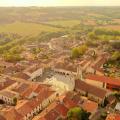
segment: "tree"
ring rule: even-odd
[[[33,48],[32,51],[33,54],[37,54],[41,52],[41,49],[39,48]]]
[[[103,104],[100,106],[105,107],[109,104],[107,103],[109,103],[106,97],[105,98]]]
[[[120,48],[120,40],[115,41],[110,43],[112,47],[119,50]]]
[[[116,51],[117,52],[114,52],[111,58],[112,60],[117,61],[115,60],[120,60],[120,52]]]
[[[72,58],[78,58],[79,56],[79,51],[78,47],[74,48],[72,50]]]
[[[85,45],[81,45],[83,46],[73,48],[72,51],[72,58],[78,58],[83,55],[86,51],[87,50],[87,46]]]
[[[97,41],[87,40],[86,43],[87,46],[93,47],[97,47],[98,46],[98,42]]]
[[[87,48],[87,46],[85,45],[83,45],[79,47],[79,54],[82,55],[86,52]]]
[[[75,107],[75,108],[70,109],[67,114],[67,116],[68,120],[89,120],[90,113],[87,112],[79,107]]]
[[[101,119],[105,119],[107,117],[107,113],[105,112],[104,111],[101,115]]]
[[[20,61],[22,59],[20,55],[19,54],[15,54],[8,52],[6,54],[5,52],[3,56],[5,61],[9,62],[13,62]]]
[[[118,92],[116,92],[112,95],[115,96],[118,101],[120,101],[120,93]]]
[[[88,37],[92,40],[97,40],[98,38],[98,37],[94,32],[90,32],[88,35]]]
[[[17,98],[15,96],[13,99],[13,104],[16,105],[17,103]]]
[[[19,46],[14,46],[16,47],[12,47],[10,50],[10,53],[14,54],[18,54],[22,52],[24,50],[23,47]]]

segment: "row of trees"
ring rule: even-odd
[[[119,51],[115,51],[112,55],[108,62],[108,65],[111,66],[117,66],[115,67],[120,68],[120,52]]]
[[[12,47],[10,50],[3,53],[4,60],[10,62],[14,62],[19,61],[23,59],[20,55],[20,53],[24,50],[23,47],[19,46],[14,46],[16,47]]]
[[[10,62],[14,62],[19,61],[23,59],[19,54],[13,54],[9,52],[8,53],[4,53],[4,55],[3,56],[5,61]]]
[[[120,31],[112,30],[100,29],[95,29],[94,33],[97,35],[105,35],[116,36],[120,36]]]
[[[116,61],[120,61],[120,52],[119,51],[115,51],[112,55],[111,60]]]
[[[21,36],[15,33],[0,33],[0,45],[4,45],[10,42],[15,40],[16,39],[22,38],[21,37]]]
[[[33,43],[36,39],[38,42],[47,41],[48,41],[52,39],[53,38],[57,37],[61,37],[61,36],[66,34],[66,32],[64,31],[59,32],[61,31],[57,32],[43,32],[38,35],[34,40],[34,41],[32,41]]]
[[[115,67],[120,67],[120,52],[118,51],[116,51],[112,53],[111,57],[107,62],[105,65],[107,66],[105,67],[117,66]]]
[[[115,40],[120,39],[120,31],[114,30],[98,29],[96,29],[88,33],[88,38],[92,40],[109,40],[107,41],[111,40]]]

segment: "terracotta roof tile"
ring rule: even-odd
[[[96,111],[98,107],[98,104],[97,103],[92,101],[87,100],[83,102],[82,107],[82,108],[88,112],[91,112],[92,113]]]
[[[13,76],[15,77],[27,80],[31,77],[25,73],[21,72],[18,73]]]
[[[107,90],[100,88],[94,86],[84,82],[80,80],[75,80],[75,89],[77,90],[81,90],[87,92],[96,96],[102,99],[106,96],[107,92]]]
[[[111,77],[103,76],[91,74],[89,74],[84,77],[87,79],[98,81],[107,83],[113,85],[120,86],[120,79],[118,79]]]
[[[29,106],[29,101],[22,101],[22,102],[18,104],[15,108],[18,113],[23,116],[25,116],[32,111],[32,109],[30,105]]]
[[[29,84],[24,83],[20,83],[17,87],[13,88],[12,90],[21,94],[29,87]]]
[[[25,97],[29,97],[29,95],[33,92],[39,94],[41,94],[42,93],[50,90],[49,86],[42,84],[33,84],[31,85],[23,92],[21,96]]]
[[[0,90],[1,90],[15,83],[16,81],[13,80],[9,78],[5,78],[5,81],[2,83],[0,83]]]
[[[77,104],[72,100],[68,97],[65,97],[63,100],[64,105],[69,109],[77,106]]]
[[[62,69],[73,72],[77,72],[77,66],[69,63],[67,62],[68,63],[64,62],[60,62],[56,64],[55,67],[55,68],[60,69]]]
[[[120,120],[120,115],[118,114],[109,114],[106,119],[107,120]]]
[[[59,116],[59,115],[56,111],[52,110],[49,112],[44,116],[45,120],[56,120]]]
[[[0,116],[0,120],[6,120],[1,114]]]
[[[64,117],[67,115],[68,109],[63,105],[65,104],[59,104],[53,109],[55,110],[61,115]]]
[[[16,96],[18,94],[16,94],[11,91],[7,90],[2,90],[4,91],[0,91],[0,95],[8,97],[8,98],[12,98]]]
[[[10,108],[1,112],[3,112],[3,116],[7,119],[5,120],[23,120],[23,119],[22,115],[17,112],[12,106],[11,108]],[[0,118],[0,120],[1,120],[1,119]]]

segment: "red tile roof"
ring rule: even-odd
[[[39,114],[37,118],[33,119],[36,120],[54,120],[53,116],[54,118],[55,117],[56,118],[54,115],[55,112],[57,114],[57,119],[58,117],[65,118],[67,115],[67,113],[69,109],[80,105],[78,104],[79,102],[82,98],[79,97],[79,95],[74,95],[73,93],[69,92],[64,95],[64,93],[59,99],[59,101],[56,101],[51,104],[43,111]],[[80,107],[84,107],[82,108],[86,110],[89,112],[94,112],[97,108],[98,107],[97,103],[90,101],[86,100],[85,98],[86,101],[84,101],[82,102]],[[53,115],[51,118],[50,114],[52,111],[52,115]]]
[[[7,66],[5,67],[13,66],[13,63],[7,62],[0,60],[0,66]]]
[[[113,85],[120,86],[120,79],[113,78],[113,77],[102,76],[91,74],[89,74],[85,76],[86,79],[98,81],[107,83]]]
[[[40,93],[44,91],[45,92],[51,89],[49,89],[49,86],[45,85],[41,84],[43,85],[39,84],[33,84],[27,88],[22,94],[21,96],[25,97],[29,97],[29,95],[33,92],[38,94],[42,94]]]
[[[46,114],[52,110],[54,110],[54,109],[58,103],[56,102],[51,103],[45,110],[43,110],[38,116],[38,118],[44,117]],[[35,118],[35,120],[36,120],[36,119]]]
[[[55,92],[48,89],[47,91],[47,89],[42,91],[41,91],[37,97],[36,98],[37,101],[41,102],[46,99],[54,93]]]
[[[5,96],[9,98],[13,98],[18,94],[16,94],[11,91],[7,90],[2,90],[4,91],[0,91],[0,95]]]
[[[27,88],[31,85],[25,83],[21,83],[16,87],[12,89],[12,90],[21,94],[27,89],[29,89]]]
[[[0,120],[6,120],[1,114],[0,116]]]
[[[30,86],[27,88],[26,89],[21,95],[23,98],[28,98],[31,93],[34,92],[34,89]]]
[[[18,104],[15,108],[18,113],[23,116],[25,116],[32,111],[32,109],[30,105],[29,106],[29,101],[22,101],[22,102]]]
[[[16,81],[13,80],[9,78],[5,78],[5,81],[2,83],[0,83],[0,90],[1,90],[15,83]]]
[[[56,64],[55,67],[57,69],[62,69],[73,72],[77,72],[77,66],[72,64],[73,63],[65,62],[60,62]]]
[[[69,109],[77,106],[77,104],[72,100],[68,97],[65,97],[63,100],[64,105]]]
[[[4,73],[9,73],[16,72],[20,72],[25,69],[23,68],[25,67],[18,65],[12,65],[14,66],[10,66],[6,68],[5,67]]]
[[[100,88],[94,86],[84,82],[84,81],[79,80],[75,80],[75,89],[77,90],[81,90],[85,92],[87,92],[93,95],[102,99],[106,96],[107,92],[107,90]]]
[[[107,59],[105,57],[101,57],[97,62],[98,63],[95,63],[92,67],[98,70],[101,70],[101,66],[105,63]]]
[[[30,79],[30,76],[25,73],[21,72],[18,73],[13,76],[15,77],[27,80]]]
[[[3,116],[4,116],[6,120],[23,120],[23,116],[16,111],[13,107],[10,108],[3,111],[1,112],[3,112]],[[1,120],[1,119],[0,118],[0,120]]]
[[[82,108],[88,112],[91,112],[92,113],[96,111],[98,107],[98,104],[97,103],[92,101],[87,100],[83,102],[82,107]]]
[[[41,91],[37,97],[32,99],[28,101],[21,101],[21,103],[17,103],[19,104],[15,107],[17,111],[17,112],[23,116],[27,115],[29,113],[39,105],[43,102],[43,100],[47,99],[48,97],[54,93],[54,91],[46,90],[42,90],[44,91]]]
[[[52,110],[49,112],[44,116],[45,120],[56,120],[59,116],[59,115],[56,111]]]
[[[53,109],[55,110],[61,115],[64,117],[67,115],[68,110],[64,105],[60,103],[61,104],[59,104]]]
[[[107,120],[120,120],[120,115],[118,114],[109,114],[106,119]]]
[[[41,64],[37,64],[32,66],[31,66],[27,69],[25,70],[28,72],[32,74],[33,73],[39,69],[44,67],[43,66],[42,64],[40,65]]]
[[[72,99],[74,102],[74,103],[79,104],[82,100],[83,102],[82,98],[79,97],[82,95],[77,94],[73,96]]]

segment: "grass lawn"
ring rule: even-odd
[[[60,20],[56,21],[52,21],[48,22],[48,24],[61,26],[64,27],[72,27],[76,25],[80,24],[80,20]]]
[[[0,34],[1,32],[10,33],[16,33],[24,36],[29,35],[35,36],[42,32],[55,32],[60,31],[60,28],[57,28],[41,24],[29,23],[20,22],[16,22],[11,24],[0,25]]]

